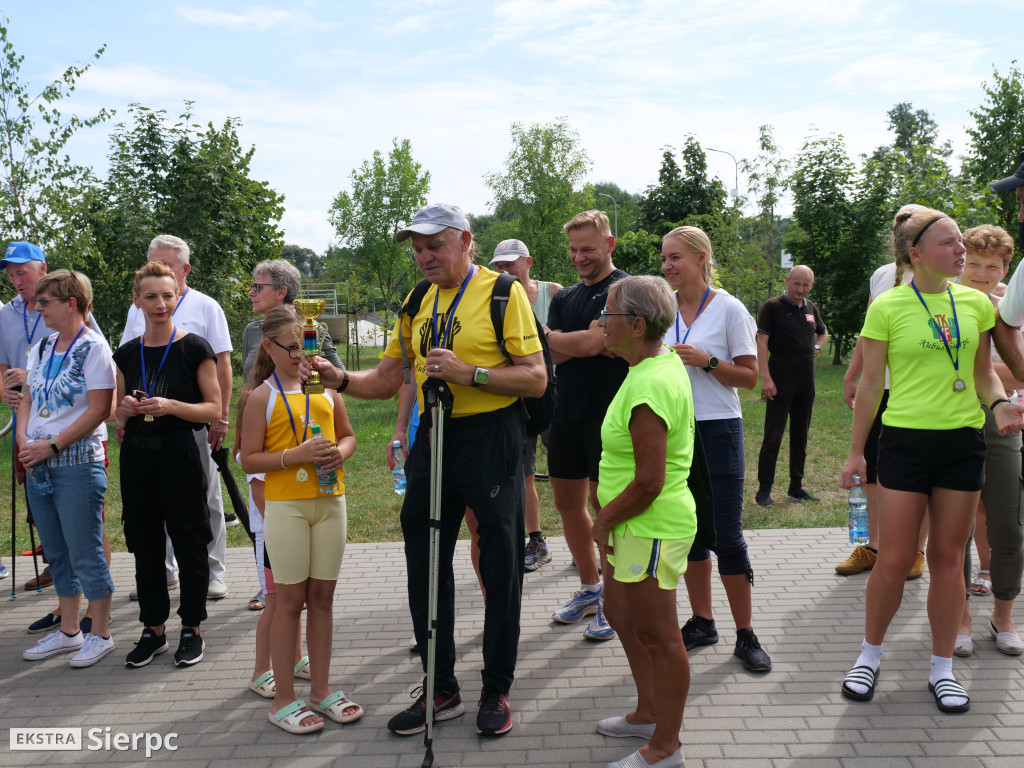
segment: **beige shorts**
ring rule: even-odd
[[[264,538],[272,565],[274,582],[278,584],[298,584],[309,578],[331,581],[338,579],[347,536],[346,503],[344,495],[322,495],[316,498],[285,501],[265,501]]]

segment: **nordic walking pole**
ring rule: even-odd
[[[441,482],[444,436],[444,413],[451,409],[452,398],[446,382],[428,379],[423,386],[425,401],[431,415],[430,443],[431,461],[430,488],[430,545],[428,596],[427,659],[425,695],[425,753],[421,768],[431,768],[433,761],[432,743],[433,739],[438,599],[440,530],[441,522]]]
[[[12,433],[11,479],[11,591],[10,598],[14,599],[18,597],[16,590],[17,579],[16,572],[16,500],[17,496],[16,489],[15,463],[16,441],[15,435],[17,429],[12,429]]]

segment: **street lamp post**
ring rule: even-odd
[[[607,197],[612,200],[614,207],[614,235],[617,240],[617,202],[614,197],[609,194],[605,193],[596,193],[600,195]]]
[[[735,186],[733,190],[734,203],[734,207],[738,207],[738,163],[735,157],[729,152],[724,150],[714,149],[709,147],[705,147],[708,151],[712,151],[729,155],[732,159],[734,163],[735,176],[734,180]]]

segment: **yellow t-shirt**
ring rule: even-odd
[[[451,337],[445,345],[461,360],[476,367],[501,368],[512,365],[497,345],[490,314],[491,296],[498,273],[481,267],[475,267],[476,272],[470,280],[455,312],[451,327]],[[426,378],[424,358],[432,345],[432,322],[435,300],[437,296],[437,331],[443,334],[449,320],[449,310],[460,288],[440,289],[431,285],[425,293],[418,312],[412,320],[403,314],[401,323],[396,325],[384,355],[401,360],[399,333],[404,336],[406,351],[415,366],[419,411],[424,412],[422,385]],[[542,351],[534,316],[524,289],[518,282],[513,284],[505,316],[504,336],[508,353],[517,356],[524,356]],[[452,384],[453,418],[499,410],[515,402],[515,397],[491,393],[466,385]]]
[[[296,446],[296,437],[300,443],[303,438],[303,426],[306,425],[306,440],[312,436],[311,429],[314,424],[321,427],[321,436],[331,441],[335,441],[333,400],[326,394],[309,395],[309,418],[306,422],[306,396],[299,391],[284,393],[291,411],[292,420],[290,420],[282,397],[274,385],[267,383],[271,391],[266,410],[267,427],[264,439],[264,448],[267,453],[286,450]],[[265,499],[275,501],[315,498],[320,495],[315,465],[311,462],[267,472],[265,476]],[[344,467],[337,469],[339,493],[344,494]],[[301,482],[295,478],[301,467],[306,473],[307,479]],[[295,433],[291,427],[294,420]]]
[[[948,430],[964,427],[982,428],[984,417],[975,389],[973,371],[981,333],[991,329],[995,322],[994,308],[988,296],[976,290],[957,284],[949,284],[957,314],[955,324],[949,293],[922,294],[928,312],[909,283],[882,293],[869,307],[861,335],[867,338],[888,342],[887,359],[890,375],[890,397],[881,421],[888,426],[917,429]],[[957,360],[957,341],[959,337],[958,373],[954,367],[943,341],[944,337],[949,346],[949,351]],[[967,387],[959,393],[952,387],[958,374]]]

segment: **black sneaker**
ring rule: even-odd
[[[690,651],[698,647],[716,644],[719,640],[719,635],[714,621],[698,616],[692,616],[680,629],[686,650]]]
[[[756,504],[763,507],[773,507],[774,504],[769,491],[759,491],[755,497]]]
[[[188,666],[196,664],[203,659],[205,647],[205,644],[200,635],[191,629],[182,629],[178,648],[174,655],[175,666]]]
[[[167,643],[165,634],[157,635],[153,630],[145,628],[140,639],[136,644],[134,649],[126,656],[125,666],[138,668],[148,665],[154,657],[167,651],[169,647]]]
[[[497,736],[508,732],[512,727],[511,712],[508,701],[508,694],[501,694],[493,691],[483,690],[480,697],[477,721],[477,733],[489,736]]]
[[[820,502],[820,498],[813,495],[805,489],[801,487],[801,488],[793,490],[792,489],[788,491],[787,496],[792,500],[800,503],[807,502]]]
[[[741,659],[746,669],[753,672],[767,672],[771,670],[772,666],[770,658],[762,648],[757,637],[751,628],[739,629],[735,646],[734,655]]]
[[[405,736],[418,734],[426,730],[426,708],[425,704],[426,694],[420,686],[412,691],[412,697],[417,697],[415,703],[407,709],[390,719],[387,725],[388,729],[397,735]],[[436,692],[434,696],[434,721],[438,722],[455,718],[464,714],[464,707],[459,693]]]
[[[229,512],[224,515],[225,523],[225,527],[232,527],[241,524],[237,516],[234,512]]]

